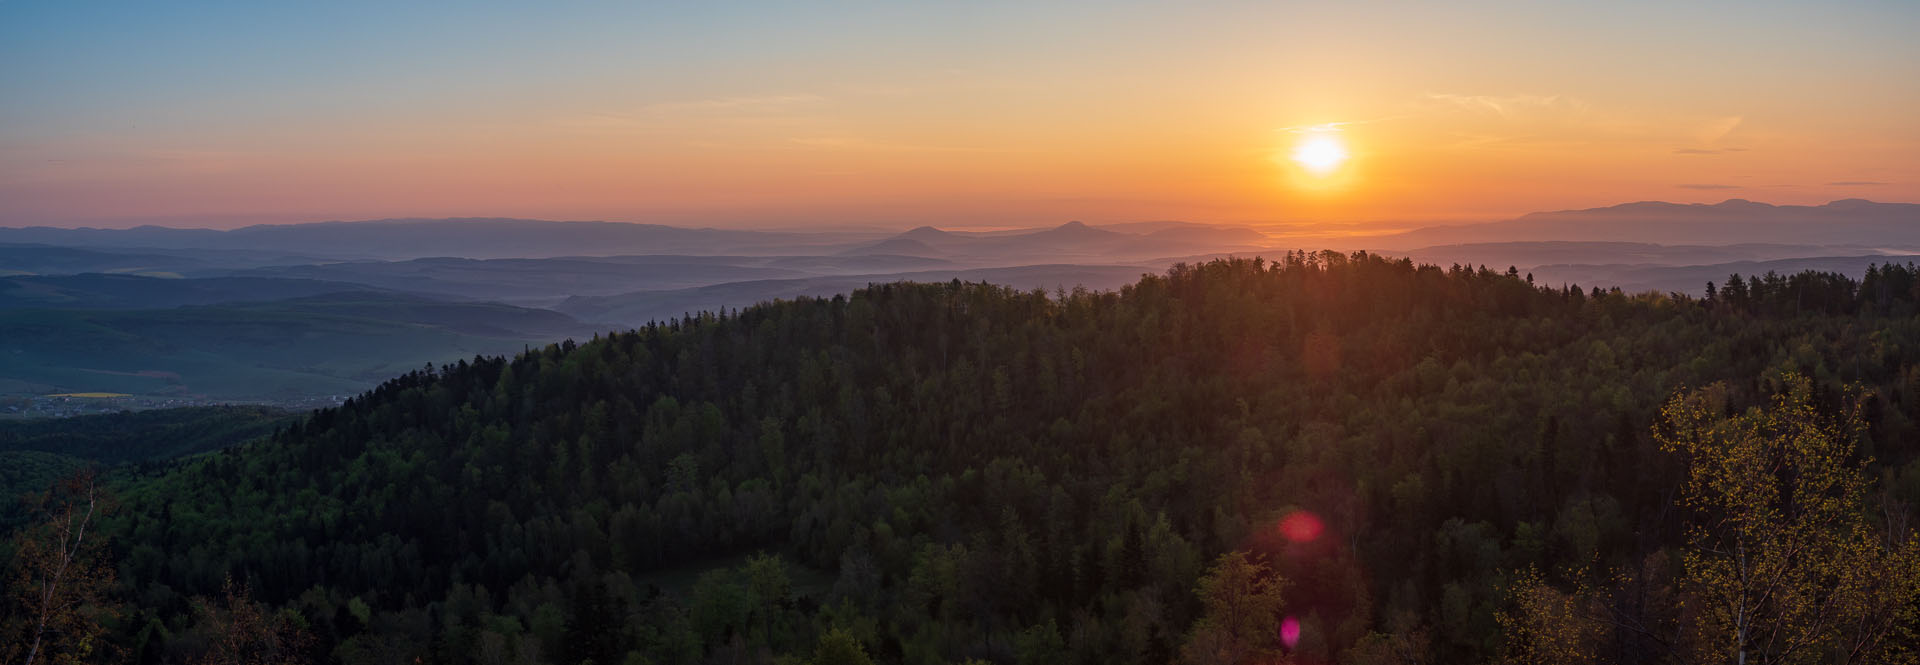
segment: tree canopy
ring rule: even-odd
[[[101,519],[124,608],[102,639],[133,663],[174,663],[203,658],[221,629],[218,598],[243,587],[259,616],[297,618],[304,657],[315,662],[546,663],[854,662],[1153,663],[1273,654],[1314,662],[1487,662],[1501,657],[1537,606],[1569,614],[1649,607],[1633,617],[1673,644],[1661,595],[1707,598],[1708,589],[1677,586],[1675,571],[1715,563],[1685,558],[1729,534],[1698,519],[1721,509],[1692,470],[1716,419],[1796,394],[1814,413],[1847,414],[1849,505],[1883,537],[1910,534],[1911,525],[1881,518],[1920,501],[1920,336],[1910,267],[1880,266],[1866,282],[1823,276],[1731,282],[1709,299],[1541,285],[1489,268],[1423,266],[1364,254],[1296,253],[1274,262],[1235,259],[1180,266],[1115,292],[1024,292],[984,284],[878,284],[845,297],[788,301],[664,322],[629,332],[415,371],[245,446],[112,475],[121,508]],[[1622,623],[1568,640],[1611,662],[1653,662],[1670,652],[1649,639],[1617,639]],[[1677,428],[1668,398],[1688,386],[1714,386],[1701,429]],[[1884,570],[1856,570],[1853,585]]]

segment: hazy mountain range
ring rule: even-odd
[[[1596,209],[1545,212],[1484,224],[1433,226],[1379,237],[1274,235],[1258,227],[1166,221],[982,231],[940,228],[766,231],[689,228],[652,224],[494,219],[387,220],[255,226],[223,231],[148,226],[129,229],[0,228],[0,395],[99,390],[231,398],[351,392],[404,369],[709,311],[728,311],[773,298],[828,297],[878,282],[964,280],[1030,288],[1115,288],[1173,264],[1229,255],[1279,255],[1294,249],[1363,249],[1425,263],[1518,268],[1543,283],[1696,293],[1729,275],[1816,269],[1858,275],[1873,263],[1907,262],[1920,255],[1920,205],[1844,200],[1817,206],[1777,206],[1736,199],[1712,205],[1641,202]]]
[[[1834,245],[1860,245],[1920,250],[1920,205],[1845,199],[1818,206],[1779,206],[1732,198],[1717,204],[1683,204],[1649,201],[1593,209],[1532,213],[1510,221],[1419,229],[1384,239],[1396,248],[1473,242],[1552,241],[1603,241],[1666,244],[1720,244],[1729,242]]]

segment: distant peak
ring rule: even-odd
[[[1096,229],[1077,220],[1040,232],[1056,236],[1084,238],[1103,237],[1116,234],[1114,232],[1100,229]]]
[[[1756,202],[1741,198],[1732,198],[1715,205],[1714,207],[1721,208],[1772,208],[1776,206],[1769,204]]]
[[[939,241],[953,237],[951,233],[932,226],[921,226],[899,234],[896,238]]]
[[[1682,208],[1688,205],[1663,201],[1648,200],[1625,203],[1607,207],[1586,209],[1585,212],[1620,210],[1637,210]]]
[[[1836,208],[1856,208],[1880,205],[1879,203],[1870,200],[1858,198],[1848,198],[1829,202],[1823,207]]]

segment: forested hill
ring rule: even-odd
[[[1864,419],[1856,461],[1871,457],[1876,507],[1919,504],[1920,333],[1911,268],[1877,269],[1862,283],[1819,273],[1742,281],[1706,300],[1532,285],[1521,275],[1326,253],[1183,266],[1114,292],[1019,292],[981,284],[883,284],[834,300],[799,299],[409,374],[260,442],[116,484],[118,508],[103,524],[123,606],[104,641],[137,662],[183,662],[214,651],[237,620],[192,598],[221,596],[225,579],[283,615],[284,647],[316,662],[536,663],[879,662],[1113,663],[1228,662],[1241,627],[1218,616],[1228,588],[1277,591],[1278,605],[1246,615],[1288,623],[1251,627],[1299,662],[1485,662],[1503,655],[1515,579],[1530,569],[1561,588],[1610,583],[1611,572],[1678,555],[1689,533],[1677,500],[1689,467],[1653,438],[1657,412],[1675,393],[1720,382],[1727,414],[1793,390],[1792,371],[1811,378],[1802,396],[1823,412],[1841,413],[1857,395]],[[1628,637],[1594,638],[1590,658],[1650,661],[1660,645]]]

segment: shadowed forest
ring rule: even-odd
[[[1115,291],[1024,291],[967,282],[882,284],[834,299],[803,298],[414,371],[335,407],[292,420],[233,413],[222,433],[273,424],[274,434],[229,448],[168,440],[173,462],[121,451],[11,513],[0,621],[0,662],[252,663],[1007,663],[1914,662],[1920,639],[1920,546],[1912,514],[1920,493],[1920,276],[1911,266],[1879,265],[1857,280],[1830,272],[1729,279],[1697,297],[1535,285],[1530,274],[1325,252],[1183,264]]]

